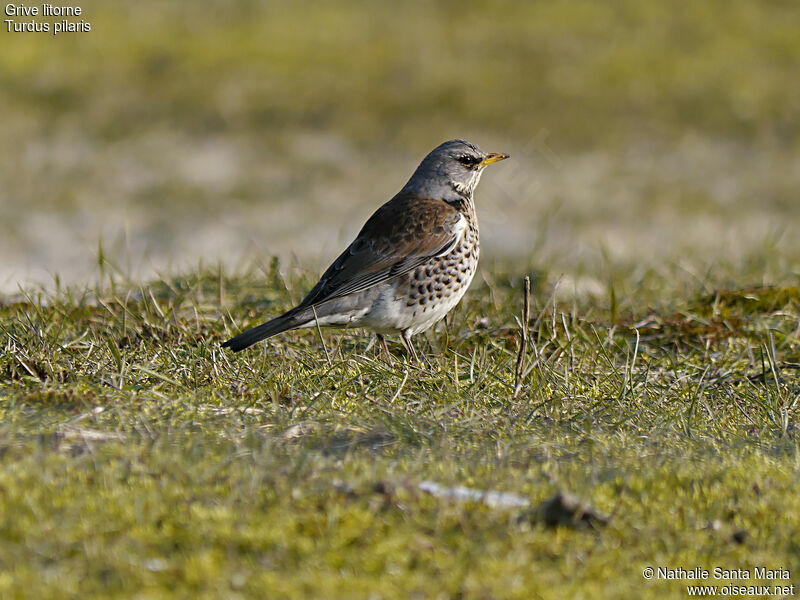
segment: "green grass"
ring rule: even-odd
[[[206,3],[202,9],[192,2],[161,3],[150,0],[133,4],[92,0],[83,4],[85,18],[93,23],[92,34],[56,37],[1,35],[0,45],[6,58],[0,68],[0,82],[10,95],[1,106],[38,119],[14,123],[12,129],[81,124],[88,136],[119,141],[146,130],[164,127],[227,135],[261,129],[274,149],[284,134],[302,127],[339,133],[370,148],[383,141],[412,148],[435,130],[490,132],[525,141],[546,127],[560,149],[599,148],[651,139],[673,141],[688,133],[773,143],[796,148],[799,85],[795,75],[800,47],[796,34],[800,11],[794,2],[734,0],[722,7],[684,0],[678,3],[565,1],[524,3],[501,0],[493,2],[379,3],[305,1],[288,5],[250,2]]]
[[[270,267],[236,274],[203,270],[140,287],[107,271],[97,287],[25,293],[0,304],[0,539],[0,595],[11,598],[218,597],[292,597],[643,598],[686,597],[685,583],[644,580],[643,567],[787,568],[797,576],[799,523],[797,418],[800,298],[794,276],[763,285],[724,289],[681,280],[677,268],[670,279],[613,271],[614,311],[610,297],[556,294],[558,277],[534,272],[530,334],[521,393],[512,397],[522,298],[521,275],[491,264],[446,325],[417,339],[430,365],[409,365],[395,340],[395,367],[389,366],[361,332],[332,332],[292,331],[235,357],[218,347],[227,336],[287,307],[312,283],[313,273],[290,274],[275,261]],[[535,506],[558,491],[571,492],[611,519],[605,528],[549,527],[526,511],[433,497],[417,487],[424,480],[520,494]]]
[[[224,259],[228,268],[256,255],[298,256],[306,266],[324,267],[379,204],[398,191],[424,154],[447,138],[464,137],[491,151],[507,151],[514,157],[485,176],[477,195],[487,255],[537,259],[574,274],[577,265],[591,271],[598,249],[649,267],[690,254],[711,263],[782,231],[784,249],[800,253],[800,237],[788,226],[796,220],[800,182],[800,103],[800,4],[777,0],[730,0],[723,6],[688,1],[628,0],[602,4],[583,0],[407,3],[303,0],[298,2],[191,2],[85,0],[83,16],[93,24],[91,33],[57,37],[0,33],[0,113],[6,118],[0,132],[0,291],[15,291],[17,281],[43,283],[55,272],[69,283],[83,283],[99,236],[117,261],[127,257],[147,280],[157,271]]]

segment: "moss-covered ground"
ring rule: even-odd
[[[410,364],[396,340],[392,367],[360,331],[289,332],[236,356],[221,350],[218,343],[240,328],[290,306],[314,276],[275,264],[239,274],[205,270],[138,286],[107,271],[97,287],[20,294],[0,304],[0,538],[0,595],[11,598],[321,597],[616,598],[686,597],[686,583],[643,578],[644,567],[783,568],[797,576],[800,521],[797,421],[800,303],[796,279],[727,289],[672,279],[616,273],[605,296],[562,295],[552,274],[534,271],[529,332],[519,393],[514,395],[523,293],[521,277],[490,264],[446,324],[418,340],[428,364]],[[534,507],[557,492],[572,493],[610,521],[590,527],[546,525],[534,510],[433,496],[419,488],[422,481],[518,494]]]

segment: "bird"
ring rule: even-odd
[[[480,251],[478,222],[473,196],[484,169],[490,164],[509,158],[505,153],[487,153],[474,144],[460,138],[441,143],[423,159],[403,188],[369,218],[354,240],[328,268],[318,282],[298,305],[285,313],[225,341],[222,346],[237,353],[264,339],[289,330],[313,327],[360,327],[374,332],[391,362],[391,357],[384,335],[399,334],[402,342],[415,362],[420,362],[410,337],[433,326],[458,304],[475,275]]]

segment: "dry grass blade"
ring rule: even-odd
[[[515,380],[513,396],[516,400],[522,387],[524,376],[524,363],[528,338],[528,329],[530,317],[530,292],[531,290],[530,277],[526,276],[524,280],[524,295],[522,315],[522,320],[520,324],[520,340],[519,349],[516,361],[515,372]]]

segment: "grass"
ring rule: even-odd
[[[561,150],[587,146],[593,149],[650,139],[672,142],[689,133],[774,143],[796,149],[798,84],[794,76],[800,44],[796,35],[800,12],[795,3],[730,1],[724,9],[685,0],[668,5],[656,1],[519,3],[508,0],[406,4],[306,1],[289,6],[274,3],[212,2],[200,11],[193,2],[161,3],[149,0],[135,4],[86,0],[82,16],[94,24],[91,34],[63,37],[3,35],[0,40],[6,59],[0,67],[0,82],[10,95],[2,104],[29,118],[13,123],[7,133],[81,124],[91,138],[119,141],[162,127],[225,135],[261,130],[273,148],[281,143],[283,134],[305,128],[342,134],[371,149],[387,141],[413,149],[433,131],[451,129],[489,132],[526,141],[546,126]]]
[[[796,576],[799,527],[797,418],[798,300],[796,279],[709,291],[711,280],[678,297],[669,280],[615,271],[612,288],[641,290],[601,297],[559,293],[557,276],[534,272],[530,331],[520,395],[513,397],[522,291],[519,275],[492,264],[445,326],[419,339],[429,366],[410,365],[395,342],[396,366],[390,367],[360,332],[324,332],[324,348],[316,331],[291,332],[235,357],[219,349],[219,342],[242,327],[288,307],[312,283],[313,275],[275,263],[239,274],[204,269],[140,286],[108,270],[96,287],[22,293],[1,303],[0,372],[0,593],[5,597],[394,597],[684,598],[686,583],[643,579],[644,567],[786,568]],[[573,493],[611,521],[595,528],[545,525],[532,511],[436,497],[419,489],[424,480],[518,494],[535,506],[559,491]]]
[[[0,112],[7,117],[0,138],[0,291],[16,291],[18,282],[48,282],[56,272],[67,283],[84,285],[100,235],[117,261],[130,256],[139,282],[169,270],[185,272],[201,258],[211,265],[222,258],[229,269],[255,256],[297,256],[309,267],[325,267],[374,209],[400,188],[425,153],[446,139],[462,137],[514,157],[483,178],[478,198],[486,255],[526,260],[532,255],[569,273],[595,269],[598,250],[608,249],[612,257],[650,266],[691,254],[710,264],[784,230],[783,248],[800,252],[800,237],[792,230],[800,187],[799,132],[800,8],[794,2],[731,0],[723,8],[684,0],[667,4],[658,1],[450,2],[366,3],[357,1],[273,3],[244,0],[206,2],[202,11],[195,2],[84,0],[82,16],[93,24],[91,33],[66,36],[0,35]]]

